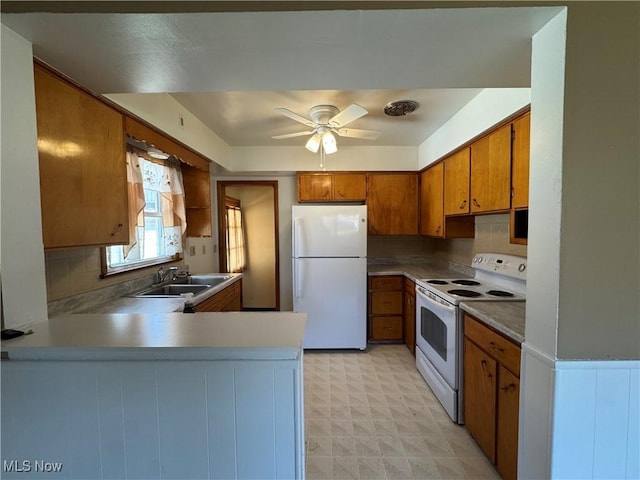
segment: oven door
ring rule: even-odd
[[[443,300],[431,298],[428,293],[421,287],[416,287],[416,344],[439,373],[454,390],[458,390],[457,360],[459,352],[456,351],[458,330],[457,313],[457,308]]]

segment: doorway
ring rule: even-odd
[[[231,272],[230,264],[238,264],[237,245],[242,244],[240,267],[236,271],[243,272],[243,310],[280,310],[280,297],[278,219],[278,181],[217,181],[218,229],[219,247],[219,263],[221,272]],[[235,240],[233,234],[238,235],[238,230],[241,237],[239,241]],[[240,213],[238,222],[238,210]]]

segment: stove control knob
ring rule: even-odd
[[[477,258],[477,263],[482,263],[483,259],[483,257],[479,256]]]
[[[526,268],[526,264],[525,263],[521,263],[518,268],[519,273],[520,272],[524,272]]]

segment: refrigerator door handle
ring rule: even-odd
[[[293,279],[294,283],[294,290],[295,298],[299,298],[303,295],[302,286],[302,272],[301,263],[299,259],[294,259]]]
[[[294,219],[293,238],[293,249],[295,257],[303,257],[305,251],[304,246],[305,242],[304,236],[303,219],[298,217]]]

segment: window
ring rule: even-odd
[[[128,151],[127,156],[127,173],[129,189],[130,244],[125,246],[119,245],[104,248],[103,276],[179,259],[182,251],[182,236],[186,229],[183,186],[179,168],[171,164],[148,160]]]
[[[227,197],[225,213],[226,219],[226,243],[227,267],[229,272],[241,272],[245,267],[245,253],[244,234],[242,216],[239,200]]]

